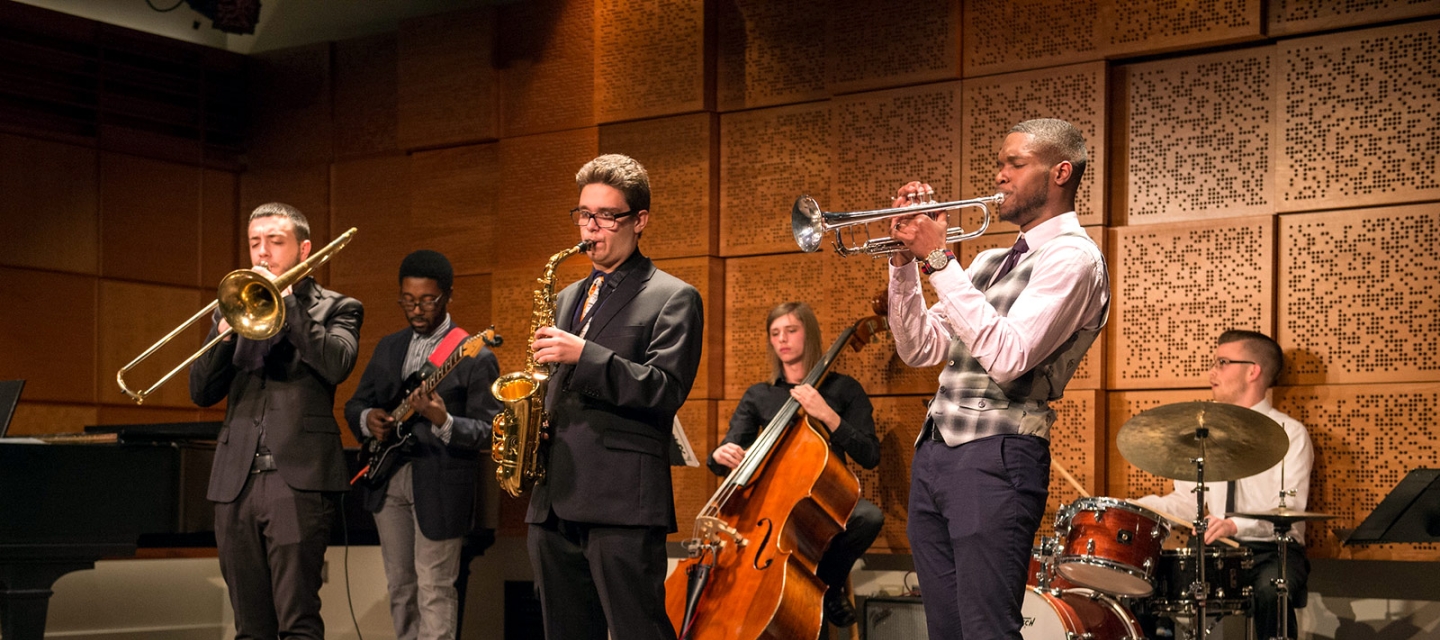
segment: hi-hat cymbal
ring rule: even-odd
[[[1332,519],[1339,517],[1330,514],[1315,512],[1298,511],[1283,507],[1278,507],[1270,510],[1259,512],[1237,512],[1229,513],[1227,517],[1241,517],[1262,520],[1274,523],[1292,524],[1296,522]]]
[[[1117,445],[1122,456],[1134,466],[1161,477],[1192,481],[1196,479],[1195,459],[1201,456],[1201,441],[1197,436],[1197,428],[1203,426],[1208,430],[1204,445],[1204,479],[1208,482],[1235,480],[1256,474],[1272,467],[1285,456],[1289,443],[1283,428],[1269,417],[1245,407],[1220,402],[1183,402],[1165,405],[1142,412],[1126,421],[1117,438]]]

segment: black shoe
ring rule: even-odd
[[[850,627],[856,623],[856,612],[843,588],[829,588],[823,596],[823,606],[824,620],[830,624],[843,628]]]

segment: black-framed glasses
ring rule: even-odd
[[[570,215],[575,226],[587,226],[593,218],[599,228],[606,229],[615,228],[619,219],[629,216],[634,215],[633,211],[614,213],[604,211],[592,212],[581,207],[570,210]]]
[[[1252,365],[1259,364],[1253,361],[1239,360],[1234,360],[1226,358],[1216,358],[1212,364],[1212,369],[1219,369],[1231,364],[1250,364]]]
[[[442,303],[445,298],[443,295],[437,298],[424,298],[418,301],[402,299],[396,301],[402,309],[407,312],[413,311],[418,308],[426,312],[432,311]]]

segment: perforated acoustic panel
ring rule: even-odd
[[[885,517],[881,535],[872,546],[871,552],[883,550],[900,553],[908,553],[910,548],[906,532],[907,515],[914,442],[925,419],[928,396],[871,396],[875,423],[881,450],[881,463],[873,470],[864,470],[852,461],[850,467],[860,481],[861,496],[878,505]]]
[[[830,130],[830,107],[828,103],[807,104],[723,114],[720,118],[720,187],[719,250],[722,257],[798,251],[791,232],[790,212],[795,199],[806,193],[819,201],[828,200],[831,167]]]
[[[511,222],[499,219],[496,209],[500,180],[497,144],[491,143],[413,153],[409,158],[409,174],[412,193],[410,214],[416,233],[412,241],[414,246],[438,251],[447,255],[457,275],[487,273],[496,269],[494,239],[508,237],[504,230]]]
[[[1278,164],[1279,211],[1295,211],[1410,202],[1440,197],[1440,147],[1433,142],[1440,136],[1440,120],[1435,119],[1435,105],[1440,102],[1440,61],[1433,54],[1440,46],[1440,21],[1425,22],[1286,41],[1278,45],[1281,59],[1279,93],[1283,132]]]
[[[1435,302],[1440,296],[1440,260],[1433,249],[1440,243],[1440,204],[1428,204],[1284,216],[1280,218],[1278,341],[1291,357],[1286,381],[1295,384],[1336,384],[1440,380],[1440,310]]]
[[[1105,392],[1100,390],[1067,390],[1064,398],[1052,404],[1058,416],[1050,431],[1050,450],[1052,461],[1048,486],[1049,495],[1037,537],[1054,536],[1055,515],[1061,506],[1074,502],[1081,494],[1056,467],[1065,469],[1089,495],[1103,495],[1103,473],[1105,466],[1106,445],[1105,440],[1106,431],[1104,419],[1106,404]]]
[[[810,305],[822,322],[831,315],[829,301],[817,293],[824,290],[823,270],[817,267],[817,256],[791,254],[726,260],[725,268],[725,293],[724,398],[738,400],[750,385],[770,377],[771,372],[768,360],[766,316],[771,308],[786,301],[804,301]]]
[[[999,150],[1010,129],[1022,121],[1034,118],[1060,118],[1074,125],[1085,138],[1089,158],[1077,197],[1077,212],[1083,225],[1102,225],[1106,168],[1105,64],[1097,62],[1043,70],[964,80],[964,90],[961,146],[964,171],[962,193],[944,192],[942,200],[968,199],[996,193],[996,166]],[[979,210],[971,208],[963,213],[964,228],[975,229],[980,225]],[[1015,232],[1014,224],[1002,223],[995,216],[989,230],[996,232]]]
[[[496,13],[491,7],[410,19],[401,24],[398,49],[399,86],[398,139],[402,149],[496,139],[499,135],[497,79],[492,54],[495,48]]]
[[[824,33],[828,2],[824,0],[797,0],[786,2],[774,2],[770,0],[734,0],[717,3],[716,14],[718,36],[717,67],[717,103],[721,111],[777,105],[825,98],[825,38],[820,36]]]
[[[504,243],[497,268],[523,267],[538,275],[547,258],[566,247],[580,242],[580,232],[570,219],[568,212],[577,205],[579,190],[575,185],[575,175],[582,166],[598,155],[598,129],[591,128],[503,139],[498,144],[501,177],[498,204],[505,227],[495,238]]]
[[[724,319],[725,283],[724,269],[725,261],[714,257],[703,256],[690,258],[654,260],[657,268],[695,287],[701,296],[704,313],[703,348],[697,374],[688,397],[693,400],[706,399],[717,399],[723,397],[723,382],[724,369],[720,360],[723,356],[726,335]],[[577,257],[582,263],[586,262],[583,257]]]
[[[824,279],[823,297],[828,301],[830,313],[820,319],[827,341],[835,339],[846,328],[854,325],[858,320],[875,315],[874,299],[887,297],[888,268],[884,260],[861,256],[841,258],[832,254],[813,258],[810,268],[821,267]],[[892,335],[887,331],[879,334],[859,351],[846,347],[837,365],[858,380],[871,395],[921,394],[928,398],[935,393],[941,368],[937,366],[918,368],[905,364],[896,352]],[[922,287],[929,301],[934,301],[937,297],[923,278]]]
[[[1262,38],[1261,0],[1198,0],[1190,2],[1175,2],[1171,0],[1101,0],[1099,19],[1102,48],[1107,57],[1169,51]]]
[[[856,92],[923,82],[959,78],[960,62],[961,2],[957,0],[917,0],[901,3],[879,3],[866,0],[831,0],[828,7],[826,50],[827,68],[827,87],[832,94]]]
[[[1115,228],[1111,232],[1112,301],[1108,358],[1108,389],[1148,389],[1205,386],[1215,339],[1226,329],[1250,329],[1270,333],[1274,318],[1274,217],[1264,216],[1221,220]]]
[[[964,24],[964,74],[965,78],[1100,59],[1102,55],[1097,41],[1100,0],[1083,0],[1072,2],[1061,0],[974,0],[965,3]]]
[[[600,126],[600,153],[622,153],[632,156],[645,166],[650,179],[651,198],[649,222],[645,232],[645,254],[652,258],[696,256],[713,254],[716,243],[718,221],[716,188],[719,168],[714,160],[718,132],[717,119],[713,114],[702,113],[690,115]]]
[[[536,0],[532,2],[508,3],[499,9],[501,27],[498,36],[497,64],[500,68],[502,137],[511,137],[595,125],[594,94],[595,72],[595,22],[593,0]],[[529,28],[544,24],[544,28]]]
[[[596,121],[602,123],[691,112],[713,108],[713,83],[708,83],[706,76],[713,50],[705,46],[705,0],[595,0],[595,99]]]
[[[1146,495],[1166,495],[1174,490],[1173,480],[1154,475],[1130,464],[1119,451],[1116,443],[1126,421],[1142,411],[1173,403],[1208,400],[1212,399],[1208,389],[1190,389],[1166,391],[1112,392],[1108,394],[1108,411],[1106,417],[1106,478],[1104,495],[1124,499],[1142,497]]]
[[[1377,23],[1400,19],[1440,14],[1440,1],[1434,0],[1266,0],[1268,32],[1271,36],[1289,35],[1327,30],[1335,28]]]
[[[495,350],[501,374],[524,370],[532,336],[531,328],[534,306],[534,292],[539,288],[538,279],[543,269],[543,262],[532,267],[510,268],[495,271],[491,278],[491,306],[492,320],[498,334],[505,338],[505,345]],[[561,263],[556,276],[554,290],[557,294],[567,286],[588,275],[592,265],[582,256],[576,256]]]
[[[836,98],[832,102],[831,131],[833,181],[829,201],[819,203],[828,211],[866,210],[889,206],[898,187],[912,180],[928,181],[940,194],[954,194],[960,182],[960,82],[947,82]]]
[[[1278,388],[1274,393],[1276,407],[1306,425],[1316,452],[1306,509],[1341,516],[1337,519],[1307,525],[1307,546],[1311,557],[1428,561],[1440,560],[1440,544],[1388,544],[1342,547],[1343,531],[1356,528],[1411,469],[1440,467],[1440,455],[1435,444],[1440,437],[1440,426],[1434,417],[1440,412],[1440,383],[1353,385]]]
[[[1274,90],[1274,47],[1263,47],[1209,55],[1183,57],[1120,67],[1126,100],[1123,140],[1118,150],[1124,166],[1114,181],[1119,208],[1113,220],[1129,225],[1266,214],[1275,212],[1273,157],[1277,139]]]

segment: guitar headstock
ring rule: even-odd
[[[465,357],[473,357],[479,354],[482,347],[487,346],[494,348],[503,345],[503,338],[497,334],[493,325],[481,332],[466,339],[462,345],[461,349]]]

